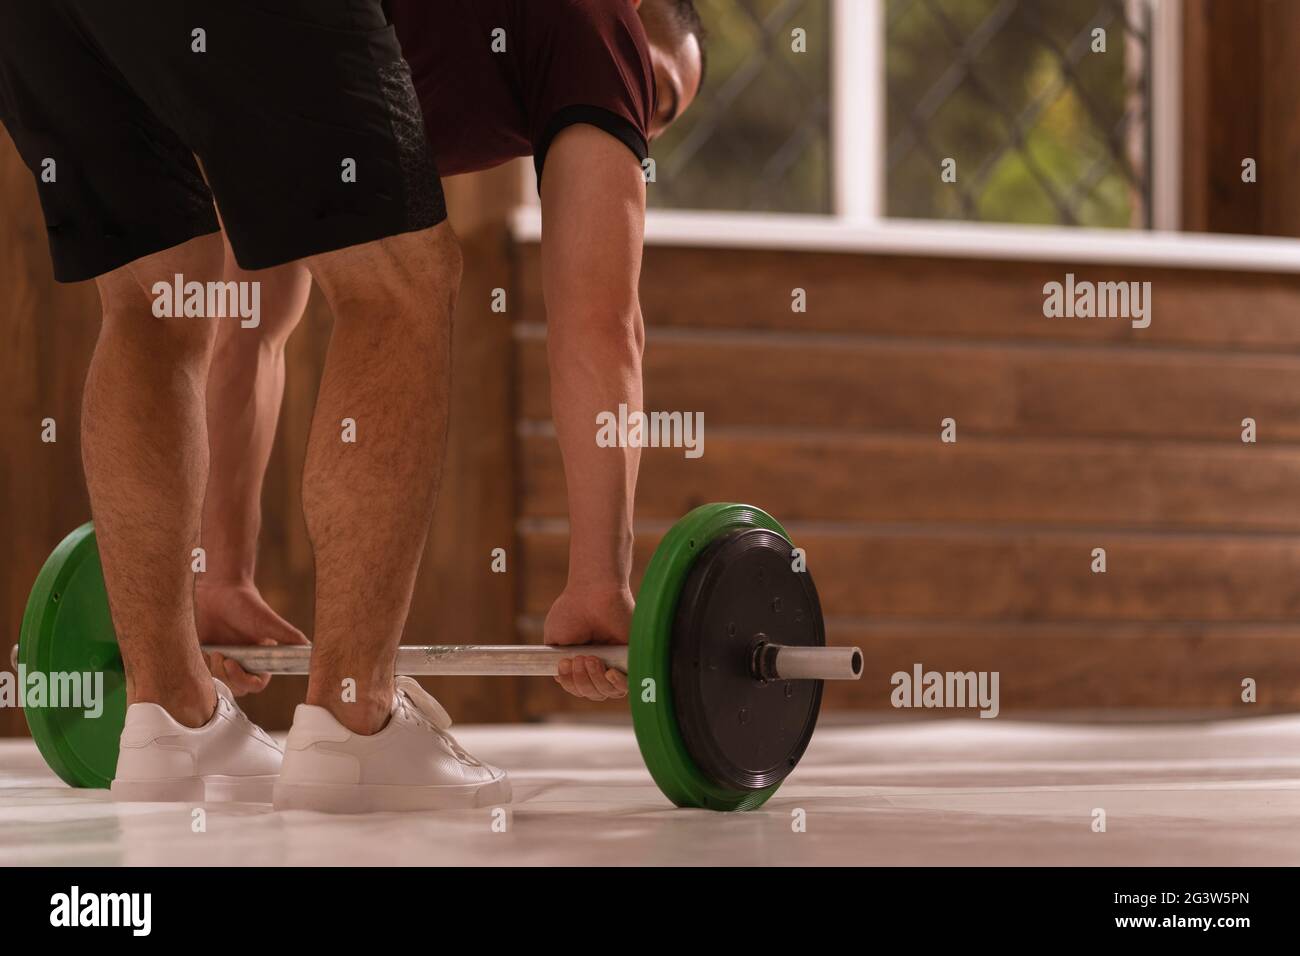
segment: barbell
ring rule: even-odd
[[[767,513],[753,506],[721,503],[699,506],[673,525],[653,553],[639,589],[628,646],[584,645],[565,647],[460,644],[399,647],[396,673],[413,675],[554,676],[559,661],[579,654],[593,656],[628,675],[634,733],[650,774],[663,793],[678,806],[726,810],[754,809],[772,796],[803,755],[817,722],[824,679],[860,679],[864,661],[858,647],[826,647],[823,617],[813,579],[782,526]],[[109,610],[93,528],[88,522],[67,536],[44,563],[29,597],[13,662],[21,680],[34,675],[103,674],[103,709],[97,718],[78,707],[25,707],[33,738],[48,765],[74,787],[108,787],[114,775],[125,712],[125,676]],[[257,673],[307,674],[312,648],[289,646],[204,646]]]

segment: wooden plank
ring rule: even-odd
[[[1242,350],[1300,350],[1300,276],[1123,267],[1069,266],[1059,263],[1007,262],[832,253],[656,247],[646,248],[640,286],[641,307],[649,327],[765,329],[797,333],[820,331],[960,339],[1167,344]],[[1128,321],[1108,319],[1045,319],[1043,284],[1063,280],[1068,271],[1090,281],[1152,281],[1153,311],[1150,328],[1134,329]],[[545,321],[537,244],[521,244],[516,320]],[[791,289],[808,291],[808,312],[791,312]]]
[[[1293,177],[1272,175],[1267,171],[1291,169],[1300,161],[1300,130],[1292,119],[1295,98],[1290,66],[1300,57],[1300,9],[1296,4],[1263,0],[1199,0],[1184,4],[1184,61],[1183,80],[1183,228],[1190,231],[1278,236],[1300,236],[1300,189]],[[1255,181],[1243,181],[1242,162],[1249,157],[1258,165]]]
[[[891,706],[892,674],[911,673],[918,662],[924,671],[999,672],[999,716],[1062,710],[1222,710],[1248,715],[1293,711],[1300,706],[1300,625],[1205,625],[1164,623],[1139,625],[1039,624],[886,625],[867,627],[828,621],[832,645],[861,647],[864,655],[864,677],[858,682],[826,682],[823,711],[885,711],[909,717],[965,715],[977,720],[977,710],[896,709]],[[621,714],[627,706],[623,700],[594,703],[570,697],[551,681],[531,681],[527,690],[527,709],[534,714]],[[520,622],[520,642],[537,642],[541,622],[530,618]],[[1253,705],[1241,701],[1243,679],[1255,680],[1258,698]]]
[[[1212,79],[1204,69],[1183,69],[1181,79],[1181,99],[1180,228],[1193,232],[1210,232],[1209,215],[1210,197],[1206,185],[1210,174],[1209,165],[1210,142],[1214,128],[1208,108]],[[1182,4],[1182,26],[1181,51],[1183,63],[1205,63],[1211,37],[1206,8],[1211,0],[1186,0]]]
[[[1230,709],[1243,715],[1293,710],[1300,705],[1300,625],[1208,625],[1169,623],[1132,625],[994,624],[833,627],[834,643],[862,647],[865,673],[861,682],[827,684],[826,708],[889,710],[890,676],[899,671],[909,672],[916,663],[937,671],[998,671],[1003,713],[1060,709]],[[1256,704],[1241,702],[1242,679],[1254,678],[1259,696]]]
[[[1189,16],[1194,23],[1189,36],[1201,40],[1197,48],[1186,50],[1185,64],[1197,64],[1196,68],[1183,67],[1185,73],[1202,73],[1205,82],[1192,87],[1184,96],[1200,95],[1195,107],[1203,116],[1199,129],[1210,134],[1188,144],[1204,154],[1203,179],[1192,186],[1202,195],[1203,221],[1189,221],[1187,227],[1218,233],[1261,235],[1269,182],[1243,183],[1241,161],[1251,156],[1267,168],[1267,158],[1260,153],[1262,116],[1260,106],[1263,87],[1261,42],[1267,4],[1264,0],[1235,0],[1231,3],[1211,2],[1190,5]]]
[[[787,526],[796,544],[804,549],[827,616],[884,621],[1135,621],[1270,622],[1300,619],[1300,536],[1162,535],[1097,532],[1015,532],[880,528],[801,529],[798,524]],[[564,529],[523,529],[520,558],[525,573],[521,613],[543,617],[566,582],[568,537]],[[661,535],[638,529],[635,548],[634,589]],[[1107,573],[1092,573],[1092,548],[1106,548]]]
[[[823,709],[891,711],[892,674],[908,672],[919,662],[926,671],[998,671],[1000,715],[1068,709],[1216,709],[1250,714],[1291,711],[1300,705],[1300,629],[1278,627],[1245,631],[1176,625],[1100,629],[1094,626],[1023,627],[1005,626],[955,629],[932,625],[892,631],[838,627],[834,643],[863,648],[865,675],[860,682],[827,682]],[[528,707],[535,713],[616,713],[626,705],[620,702],[594,703],[573,699],[548,680],[528,685]],[[1242,679],[1255,679],[1260,694],[1255,705],[1241,702]],[[968,714],[975,719],[975,711],[898,710],[904,716]]]
[[[1295,100],[1294,65],[1300,58],[1300,5],[1293,3],[1272,3],[1265,6],[1259,63],[1262,87],[1259,105],[1260,166],[1270,169],[1295,169],[1300,162],[1300,124],[1294,120]],[[1300,237],[1300,186],[1293,176],[1267,176],[1267,186],[1263,192],[1261,233],[1267,235]],[[1236,103],[1240,109],[1242,90],[1238,89]]]
[[[965,435],[1240,440],[1242,418],[1253,417],[1267,441],[1300,441],[1300,357],[1208,354],[1200,352],[1118,348],[1002,347],[919,341],[900,342],[844,336],[794,336],[752,333],[691,333],[663,330],[650,335],[644,361],[646,408],[703,412],[707,424],[933,433],[943,417],[957,417]],[[544,326],[517,327],[520,416],[537,421],[551,418]]]
[[[1273,176],[1268,170],[1293,169],[1300,158],[1300,129],[1287,119],[1295,104],[1295,64],[1300,58],[1300,6],[1266,0],[1188,0],[1183,5],[1183,63],[1197,66],[1183,69],[1183,229],[1193,232],[1263,235],[1300,235],[1300,188],[1292,176]],[[1257,176],[1254,182],[1242,181],[1242,162],[1248,158],[1256,161]]]
[[[953,444],[940,443],[937,430],[933,439],[815,434],[706,432],[703,456],[686,460],[681,449],[649,448],[642,452],[637,514],[644,519],[673,519],[708,501],[735,500],[757,503],[785,521],[828,520],[925,523],[1048,524],[1065,527],[1103,525],[1114,528],[1300,531],[1300,451],[1228,443],[1161,445],[1139,442],[1082,442],[964,438]],[[522,514],[529,517],[565,517],[566,508],[558,448],[550,434],[526,434],[520,438]]]

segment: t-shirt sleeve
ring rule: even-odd
[[[529,74],[531,88],[525,91],[539,189],[547,151],[554,138],[568,126],[581,123],[596,126],[625,144],[641,163],[648,155],[648,128],[655,109],[655,84],[644,32],[631,0],[527,0],[528,6],[545,20],[529,25],[545,37],[535,48],[538,60]]]

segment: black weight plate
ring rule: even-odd
[[[755,791],[780,782],[798,763],[815,729],[822,693],[822,681],[806,680],[764,682],[753,676],[753,653],[759,642],[798,646],[825,646],[824,626],[817,593],[809,573],[793,570],[793,547],[784,536],[762,527],[735,532],[710,544],[694,563],[681,591],[673,632],[672,687],[675,710],[682,739],[693,761],[707,777],[722,786]]]

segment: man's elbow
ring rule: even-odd
[[[552,310],[548,318],[548,337],[553,344],[574,345],[592,353],[607,354],[616,359],[629,353],[639,358],[644,351],[645,335],[643,319],[636,299],[630,301],[590,303]]]

